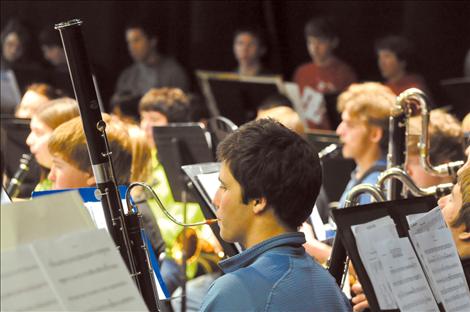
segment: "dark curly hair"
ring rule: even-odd
[[[268,207],[273,209],[276,215],[284,225],[294,229],[301,225],[311,213],[321,186],[322,176],[322,171],[317,152],[301,137],[278,122],[271,119],[261,119],[256,121],[252,121],[244,125],[221,142],[217,149],[218,160],[226,162],[233,176],[241,186],[243,203],[247,204],[250,200],[265,197]]]

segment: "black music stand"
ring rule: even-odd
[[[238,125],[240,125],[248,121],[255,119],[257,113],[257,109],[265,99],[273,94],[283,93],[283,82],[281,76],[242,76],[234,73],[220,72],[196,71],[198,77],[202,87],[202,89],[207,101],[209,110],[212,116],[222,116],[226,117]]]
[[[453,108],[453,112],[461,121],[465,116],[466,114],[470,112],[470,77],[463,77],[461,78],[457,78],[442,80],[440,83],[445,95],[446,103],[450,104]]]
[[[343,271],[338,271],[346,259],[346,252],[351,260],[365,293],[372,311],[381,311],[371,282],[368,276],[363,263],[360,258],[355,239],[350,226],[368,222],[388,215],[394,220],[400,237],[409,236],[408,232],[409,228],[406,216],[411,214],[427,212],[433,209],[437,204],[435,198],[431,196],[423,197],[408,199],[403,199],[369,204],[340,209],[335,209],[332,211],[335,222],[337,226],[337,232],[333,248],[330,270],[330,272],[336,279],[338,283],[341,280]],[[399,311],[397,310],[385,310],[388,311]]]
[[[5,165],[5,174],[11,179],[19,167],[22,154],[30,154],[30,150],[26,143],[26,140],[30,132],[30,119],[23,119],[11,117],[7,117],[1,116],[1,123],[2,138],[1,143],[1,152],[3,153]],[[33,158],[29,165],[29,171],[25,179],[20,187],[20,191],[17,197],[24,198],[29,198],[32,192],[39,181],[40,175],[40,167],[33,156]]]
[[[155,127],[153,129],[154,140],[156,144],[158,152],[158,158],[165,170],[173,196],[176,201],[183,201],[182,195],[187,189],[187,180],[181,169],[181,166],[191,164],[209,162],[214,160],[210,147],[206,139],[206,133],[199,123],[172,123],[167,126]]]
[[[196,199],[199,204],[206,219],[215,219],[216,215],[215,208],[212,203],[212,199],[200,179],[200,175],[216,173],[220,172],[220,163],[214,162],[204,163],[182,166],[182,169],[189,178],[195,188],[193,193]],[[217,223],[213,223],[209,225],[220,243],[226,255],[233,256],[243,251],[240,245],[225,242],[220,236],[220,229]]]

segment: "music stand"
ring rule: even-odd
[[[462,78],[458,78],[442,80],[440,83],[444,91],[446,97],[447,103],[452,105],[453,109],[453,112],[461,121],[469,111],[470,103],[470,77],[464,77]]]
[[[2,138],[1,145],[1,152],[3,153],[5,165],[5,174],[11,179],[19,167],[22,154],[30,154],[30,150],[26,143],[26,140],[30,132],[29,123],[30,125],[30,120],[11,117],[7,117],[1,116],[1,123]],[[40,168],[34,157],[29,164],[29,171],[25,179],[20,187],[20,191],[18,197],[23,198],[29,198],[32,192],[39,181],[40,175]]]
[[[196,74],[199,80],[208,105],[208,109],[213,117],[220,115],[226,117],[238,125],[240,125],[248,121],[255,119],[257,113],[257,109],[268,96],[277,93],[285,93],[282,78],[281,76],[242,76],[234,73],[202,71],[198,70]]]
[[[337,269],[332,267],[345,262],[346,251],[352,262],[372,311],[381,311],[371,282],[368,276],[363,263],[360,257],[354,235],[351,229],[352,225],[362,224],[388,215],[393,219],[396,225],[399,236],[404,237],[408,236],[409,225],[406,219],[406,215],[427,212],[436,207],[436,199],[431,196],[406,199],[375,203],[332,210],[333,217],[337,226],[337,232],[332,254],[332,264],[330,267],[330,273],[336,278],[337,282],[341,280],[342,270],[339,275]],[[386,310],[389,311],[399,311],[397,310]]]
[[[165,169],[166,174],[169,182],[173,197],[177,201],[183,202],[182,193],[187,190],[187,182],[186,177],[181,170],[181,166],[191,164],[209,162],[214,160],[210,147],[206,139],[206,133],[199,123],[173,123],[166,126],[153,127],[154,140],[158,151],[158,159]]]
[[[220,169],[220,163],[214,162],[202,163],[182,166],[183,171],[187,175],[194,186],[194,195],[201,208],[202,211],[206,219],[216,219],[216,213],[215,208],[212,203],[212,199],[206,189],[200,178],[200,175],[219,173]],[[210,226],[214,234],[217,238],[227,256],[233,256],[241,252],[243,248],[238,244],[226,243],[220,236],[220,229],[217,223],[212,223]]]
[[[214,155],[216,155],[216,150],[219,143],[227,136],[238,128],[234,123],[227,118],[221,116],[211,117],[208,121],[207,127],[211,135],[213,146]]]

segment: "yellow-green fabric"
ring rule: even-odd
[[[184,204],[181,202],[176,202],[173,197],[167,177],[164,169],[157,159],[157,153],[156,149],[152,149],[152,174],[151,181],[148,181],[158,196],[163,205],[170,213],[173,217],[180,221],[183,221],[183,216]],[[180,234],[183,228],[170,220],[158,206],[154,199],[150,199],[149,203],[153,213],[157,220],[163,239],[166,244],[166,255],[173,259],[172,248],[176,241],[177,236]],[[192,202],[186,204],[186,223],[190,223],[203,221],[204,217],[199,204]],[[187,267],[187,277],[192,278],[196,273],[197,267],[197,263],[193,263]]]
[[[52,181],[47,178],[42,180],[35,186],[34,192],[44,191],[51,190],[52,188]]]

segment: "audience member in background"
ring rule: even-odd
[[[1,33],[2,52],[1,61],[1,70],[11,70],[14,74],[15,81],[19,89],[20,93],[22,93],[28,85],[40,81],[47,81],[47,75],[41,65],[34,58],[34,54],[32,50],[34,46],[32,43],[33,39],[31,35],[30,28],[23,22],[18,19],[14,18],[8,21]]]
[[[453,161],[462,160],[465,158],[464,151],[464,138],[462,129],[460,123],[456,118],[442,110],[434,110],[430,112],[430,120],[428,128],[428,133],[430,138],[429,145],[429,157],[431,165],[435,166]],[[421,126],[421,116],[411,117],[409,123],[408,152],[405,166],[407,172],[418,187],[423,188],[432,186],[443,183],[452,182],[452,176],[436,176],[429,173],[424,169],[420,162],[418,145],[422,131]]]
[[[31,37],[30,32],[26,26],[18,19],[10,19],[5,26],[1,33],[2,52],[1,63],[1,69],[9,69],[26,68],[34,63],[30,60]]]
[[[423,78],[419,75],[411,72],[413,64],[414,51],[411,42],[405,38],[400,36],[388,36],[378,40],[375,45],[375,49],[378,59],[378,66],[386,85],[397,95],[409,88],[418,88],[430,96],[428,89]]]
[[[127,25],[125,34],[129,52],[134,63],[125,69],[120,75],[116,84],[115,90],[111,100],[112,107],[118,107],[123,114],[138,116],[138,102],[143,95],[152,88],[173,87],[179,88],[185,91],[189,90],[189,80],[183,68],[173,59],[162,55],[157,51],[158,43],[158,38],[150,26],[141,22],[135,22]]]
[[[327,117],[325,106],[315,104],[309,95],[311,90],[325,94],[338,93],[346,89],[349,85],[357,80],[356,75],[352,68],[334,55],[334,49],[339,45],[339,37],[334,23],[331,18],[320,17],[309,20],[305,26],[305,35],[307,46],[312,62],[304,64],[298,67],[294,75],[293,79],[299,86],[304,104],[312,111],[312,116],[318,115],[318,118],[308,117],[307,122],[309,128],[331,129],[330,122]]]
[[[263,66],[262,59],[267,52],[267,48],[261,30],[253,28],[240,28],[235,33],[233,43],[233,51],[238,64],[236,72],[241,75],[251,76],[266,75],[273,74]]]
[[[30,124],[31,132],[27,138],[26,142],[30,149],[36,160],[42,168],[42,170],[39,184],[36,186],[35,191],[47,190],[51,188],[51,182],[47,177],[47,173],[50,169],[52,164],[52,157],[48,149],[48,142],[53,130],[63,123],[79,115],[78,105],[75,100],[68,98],[62,98],[47,102],[46,102],[32,118]]]
[[[77,117],[65,122],[54,130],[48,142],[48,150],[51,156],[52,162],[49,178],[52,184],[52,189],[59,189],[92,187],[96,184],[89,156],[88,149],[81,118]],[[128,185],[132,179],[142,177],[141,169],[149,162],[149,151],[144,138],[133,132],[138,130],[118,120],[112,120],[109,115],[103,113],[103,119],[106,123],[106,133],[109,143],[117,185]],[[137,205],[143,217],[143,226],[157,256],[164,251],[165,247],[155,218],[146,205]]]
[[[185,93],[180,89],[174,88],[163,88],[157,89],[153,88],[146,93],[142,98],[139,104],[140,117],[141,121],[141,129],[145,131],[147,139],[147,144],[152,147],[152,177],[147,181],[156,192],[164,206],[179,220],[183,220],[183,214],[184,204],[175,200],[166,174],[162,164],[158,160],[158,152],[155,146],[152,129],[156,126],[165,126],[171,123],[180,122],[186,122],[190,121],[190,113],[189,100]],[[162,275],[171,293],[178,287],[182,285],[180,269],[175,260],[180,260],[175,253],[174,247],[178,236],[182,234],[182,228],[171,221],[167,218],[153,200],[149,200],[152,209],[157,219],[167,247],[166,252],[167,258],[163,261],[162,268]],[[200,207],[197,203],[187,203],[187,222],[195,222],[204,220]],[[196,275],[197,269],[197,262],[187,266],[187,277],[190,279]],[[209,227],[202,227],[197,230],[202,232],[204,237],[211,236]]]
[[[39,107],[41,107],[47,102],[54,99],[59,98],[62,94],[61,90],[56,89],[50,85],[45,83],[35,83],[28,86],[19,104],[16,109],[15,117],[20,118],[24,118],[29,119],[33,117],[36,113]]]
[[[48,69],[48,80],[55,86],[61,89],[69,96],[73,96],[74,94],[67,63],[59,32],[51,26],[47,26],[39,33],[39,41],[43,56],[50,66]]]

